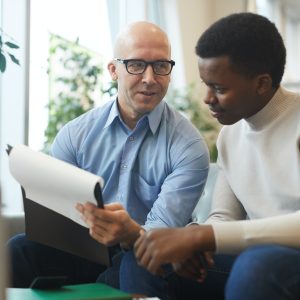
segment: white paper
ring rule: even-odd
[[[19,145],[12,148],[9,157],[9,167],[11,173],[17,181],[21,184],[25,191],[27,198],[69,218],[81,225],[87,227],[87,225],[81,220],[79,212],[75,208],[76,203],[85,203],[88,201],[97,205],[94,193],[95,186],[98,182],[103,188],[103,179],[100,177],[72,165],[40,152],[34,151],[24,145]]]

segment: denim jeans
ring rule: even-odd
[[[300,250],[282,246],[268,245],[264,246],[257,246],[249,248],[236,257],[224,255],[219,255],[215,256],[216,268],[209,270],[206,280],[202,283],[174,276],[173,281],[169,282],[173,289],[173,294],[171,299],[179,299],[200,300],[204,299],[215,300],[223,299],[230,300],[265,300],[269,299],[276,300],[293,300],[300,299]],[[223,270],[221,273],[220,268]]]
[[[8,253],[10,257],[10,269],[11,276],[10,285],[13,287],[28,288],[35,277],[40,276],[55,276],[62,275],[67,277],[67,281],[66,284],[75,284],[91,282],[95,282],[99,274],[103,272],[106,268],[103,266],[84,259],[50,247],[27,240],[24,234],[20,234],[11,238],[8,242]]]
[[[11,267],[11,286],[15,287],[26,288],[30,285],[34,278],[38,276],[48,276],[63,275],[68,277],[66,284],[77,284],[91,282],[101,282],[130,293],[147,295],[148,296],[158,296],[162,299],[167,299],[167,294],[166,290],[167,284],[165,279],[151,274],[145,269],[139,266],[136,261],[133,251],[124,252],[120,250],[112,258],[112,266],[107,269],[103,266],[59,250],[44,245],[27,240],[23,233],[12,238],[8,242],[8,250],[10,255]]]
[[[120,289],[126,292],[143,295],[150,297],[157,297],[163,300],[169,299],[168,286],[168,278],[172,273],[172,269],[170,265],[164,266],[165,277],[162,277],[153,275],[144,268],[138,265],[135,258],[133,251],[129,251],[124,254],[120,267]]]
[[[264,300],[268,299],[277,300],[283,300],[287,299],[292,300],[300,299],[300,250],[282,246],[269,245],[267,246],[258,246],[250,248],[239,255],[234,264],[227,283],[226,290],[226,299],[233,300]]]
[[[168,282],[169,294],[169,299],[180,300],[217,300],[224,299],[224,292],[226,283],[232,266],[236,258],[235,256],[227,255],[217,255],[214,257],[215,263],[215,267],[208,269],[207,277],[203,283],[200,283],[194,280],[187,279],[174,274],[170,277]],[[240,300],[244,300],[241,297]]]
[[[27,240],[24,234],[13,237],[8,243],[9,251],[11,258],[11,272],[12,276],[11,285],[15,287],[28,287],[36,276],[65,275],[68,279],[67,284],[76,284],[90,282],[101,282],[130,293],[141,294],[149,296],[156,296],[162,299],[211,299],[216,300],[225,298],[229,300],[292,299],[300,299],[300,250],[279,246],[259,246],[248,249],[238,256],[220,255],[215,256],[216,267],[209,270],[207,278],[203,283],[182,278],[171,272],[170,266],[165,266],[166,276],[162,277],[152,275],[148,271],[137,264],[133,251],[115,253],[112,259],[113,263],[111,267],[107,269],[103,266],[55,249],[36,243]]]

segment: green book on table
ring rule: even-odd
[[[15,288],[7,288],[7,300],[115,300],[132,299],[132,296],[126,293],[113,288],[104,284],[96,283],[90,283],[92,284],[68,285],[62,287],[62,288],[50,290],[46,290]]]

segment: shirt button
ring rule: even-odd
[[[122,164],[121,167],[122,169],[126,169],[127,167],[127,165],[126,164]]]
[[[134,136],[130,136],[129,139],[130,141],[134,141]]]

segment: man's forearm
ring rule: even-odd
[[[192,232],[190,233],[194,236],[195,250],[196,251],[210,251],[214,252],[216,250],[216,246],[214,233],[213,229],[211,225],[195,225],[193,224],[189,226]]]

